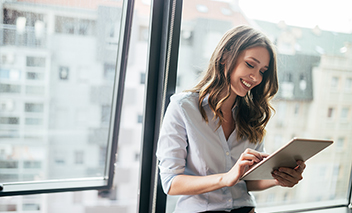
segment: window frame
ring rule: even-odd
[[[121,115],[127,65],[128,54],[129,50],[134,8],[134,0],[124,0],[122,7],[122,10],[119,41],[120,44],[118,48],[115,69],[116,73],[115,82],[113,87],[113,91],[110,126],[106,151],[106,158],[104,175],[102,177],[62,179],[52,180],[15,182],[5,183],[0,183],[0,197],[6,196],[25,195],[47,193],[90,190],[105,190],[110,189],[113,185],[113,179],[114,175],[117,149]]]
[[[157,160],[155,155],[161,122],[170,96],[175,92],[177,76],[177,69],[180,35],[182,8],[183,0],[172,0],[168,1],[160,0],[153,0],[151,4],[151,14],[149,34],[150,38],[148,43],[149,59],[146,75],[146,86],[144,115],[143,126],[143,139],[141,150],[142,154],[141,159],[139,198],[138,207],[138,212],[157,212],[164,213],[166,208],[166,196],[162,190],[158,170]]]

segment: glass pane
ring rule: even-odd
[[[105,75],[104,64],[116,64],[118,34],[121,18],[121,9],[122,1],[110,1],[111,6],[99,4],[95,1],[87,1],[83,4],[69,5],[65,2],[49,1],[42,3],[35,1],[7,2],[1,1],[1,14],[0,43],[1,47],[0,56],[1,61],[0,66],[1,102],[0,127],[2,141],[0,145],[1,161],[1,182],[15,182],[66,179],[92,177],[105,177],[107,156],[101,149],[107,150],[113,85],[115,69],[110,76]]]
[[[184,1],[183,10],[181,39],[179,59],[177,90],[179,92],[193,87],[206,67],[211,54],[224,32],[233,27],[242,24],[250,25],[264,32],[276,44],[278,55],[278,65],[279,91],[272,103],[277,112],[268,124],[265,142],[266,152],[271,153],[294,137],[326,138],[335,140],[335,144],[308,161],[303,181],[294,188],[275,187],[265,191],[254,193],[257,203],[257,212],[269,212],[291,208],[304,207],[305,205],[318,206],[347,203],[348,184],[350,179],[352,160],[349,153],[352,148],[352,116],[351,112],[352,100],[352,66],[351,62],[352,42],[351,13],[347,10],[352,5],[348,0],[335,2],[308,1],[295,1],[291,3],[281,1],[230,0],[226,1]],[[172,212],[178,200],[178,196],[168,196],[167,212]]]
[[[110,115],[120,26],[122,0],[110,0],[106,1],[92,0],[81,2],[51,1],[29,1],[0,3],[1,10],[5,17],[0,26],[0,132],[1,137],[0,148],[0,181],[39,180],[84,177],[102,177],[105,173],[108,132],[111,119]],[[22,212],[26,211],[47,213],[76,212],[136,212],[138,191],[139,159],[143,114],[145,73],[147,60],[149,31],[150,1],[136,1],[130,48],[130,55],[128,63],[119,139],[114,185],[112,190],[72,192],[25,196],[7,197],[0,200],[0,211]],[[19,34],[18,25],[23,28]],[[31,31],[32,37],[28,39]],[[17,17],[20,21],[17,25]]]

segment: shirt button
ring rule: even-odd
[[[229,198],[228,202],[232,202],[231,198],[230,200]]]
[[[226,154],[228,157],[230,153],[228,152],[226,152]]]

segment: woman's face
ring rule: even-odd
[[[264,47],[257,46],[259,47],[254,47],[249,49],[243,50],[238,56],[234,70],[232,70],[230,78],[231,80],[231,88],[234,95],[238,95],[244,97],[247,93],[250,90],[261,83],[263,77],[263,73],[268,70],[270,59],[270,55],[267,49]]]

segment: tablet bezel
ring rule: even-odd
[[[332,144],[333,140],[321,139],[294,138],[293,138],[289,142],[260,162],[254,166],[244,174],[241,178],[241,180],[254,180],[273,179],[271,172],[280,167],[285,167],[294,168],[297,166],[296,161],[299,160],[306,161],[313,156]]]

